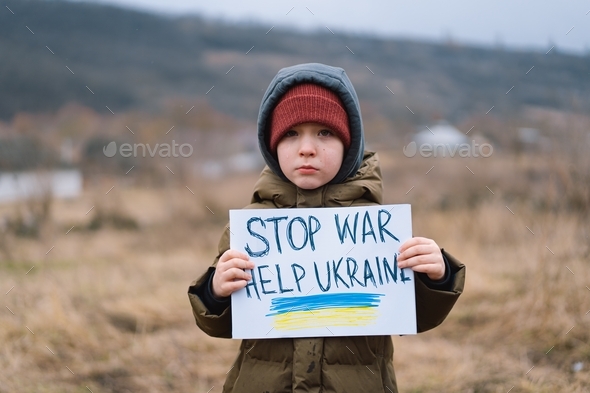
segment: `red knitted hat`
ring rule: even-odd
[[[339,96],[331,90],[320,85],[311,83],[305,83],[293,86],[280,99],[272,113],[270,124],[270,139],[269,146],[272,154],[276,154],[277,145],[283,136],[293,127],[299,124],[310,122],[314,122],[322,124],[329,128],[343,143],[346,150],[350,147],[351,139],[347,113]]]

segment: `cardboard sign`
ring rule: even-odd
[[[399,246],[412,236],[410,205],[382,205],[378,206],[342,208],[235,210],[230,210],[230,247],[247,254],[256,266],[248,271],[252,276],[246,287],[232,294],[232,338],[261,338],[415,334],[417,329],[413,270],[396,266]]]

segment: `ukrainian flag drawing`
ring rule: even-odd
[[[296,330],[321,327],[331,327],[364,326],[374,324],[378,316],[378,308],[382,294],[364,293],[334,293],[332,294],[320,294],[296,297],[283,297],[271,299],[270,312],[265,315],[273,318],[273,327],[278,330]]]

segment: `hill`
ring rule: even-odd
[[[480,48],[451,43],[442,44],[331,33],[327,30],[307,33],[249,24],[228,24],[196,16],[170,17],[97,4],[34,0],[3,0],[0,12],[0,92],[0,119],[10,119],[17,111],[37,112],[54,111],[69,102],[76,102],[104,113],[133,109],[154,110],[161,107],[170,97],[207,98],[216,109],[239,118],[255,119],[262,94],[278,68],[300,62],[322,62],[343,67],[350,76],[368,113],[376,113],[387,119],[418,124],[437,116],[456,121],[474,114],[483,114],[493,107],[493,114],[508,116],[517,112],[525,105],[581,111],[590,111],[590,101],[586,99],[590,92],[590,57],[560,53],[556,47],[547,53],[509,51],[498,48]]]

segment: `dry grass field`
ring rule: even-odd
[[[196,180],[158,188],[130,186],[117,179],[104,179],[86,188],[83,197],[69,201],[51,201],[46,220],[36,238],[19,237],[4,231],[0,240],[0,343],[0,392],[92,392],[96,393],[135,392],[219,392],[237,351],[238,341],[209,338],[195,326],[186,293],[189,283],[204,271],[214,256],[218,237],[228,217],[227,210],[247,204],[256,174],[215,181]],[[590,215],[588,162],[552,159],[535,155],[510,156],[498,153],[488,159],[407,159],[398,152],[381,152],[387,203],[412,203],[414,234],[432,238],[467,265],[466,290],[445,322],[437,329],[415,336],[394,337],[396,355],[394,359],[400,392],[589,392],[590,384]],[[24,204],[0,205],[0,216],[14,219],[32,207]]]

